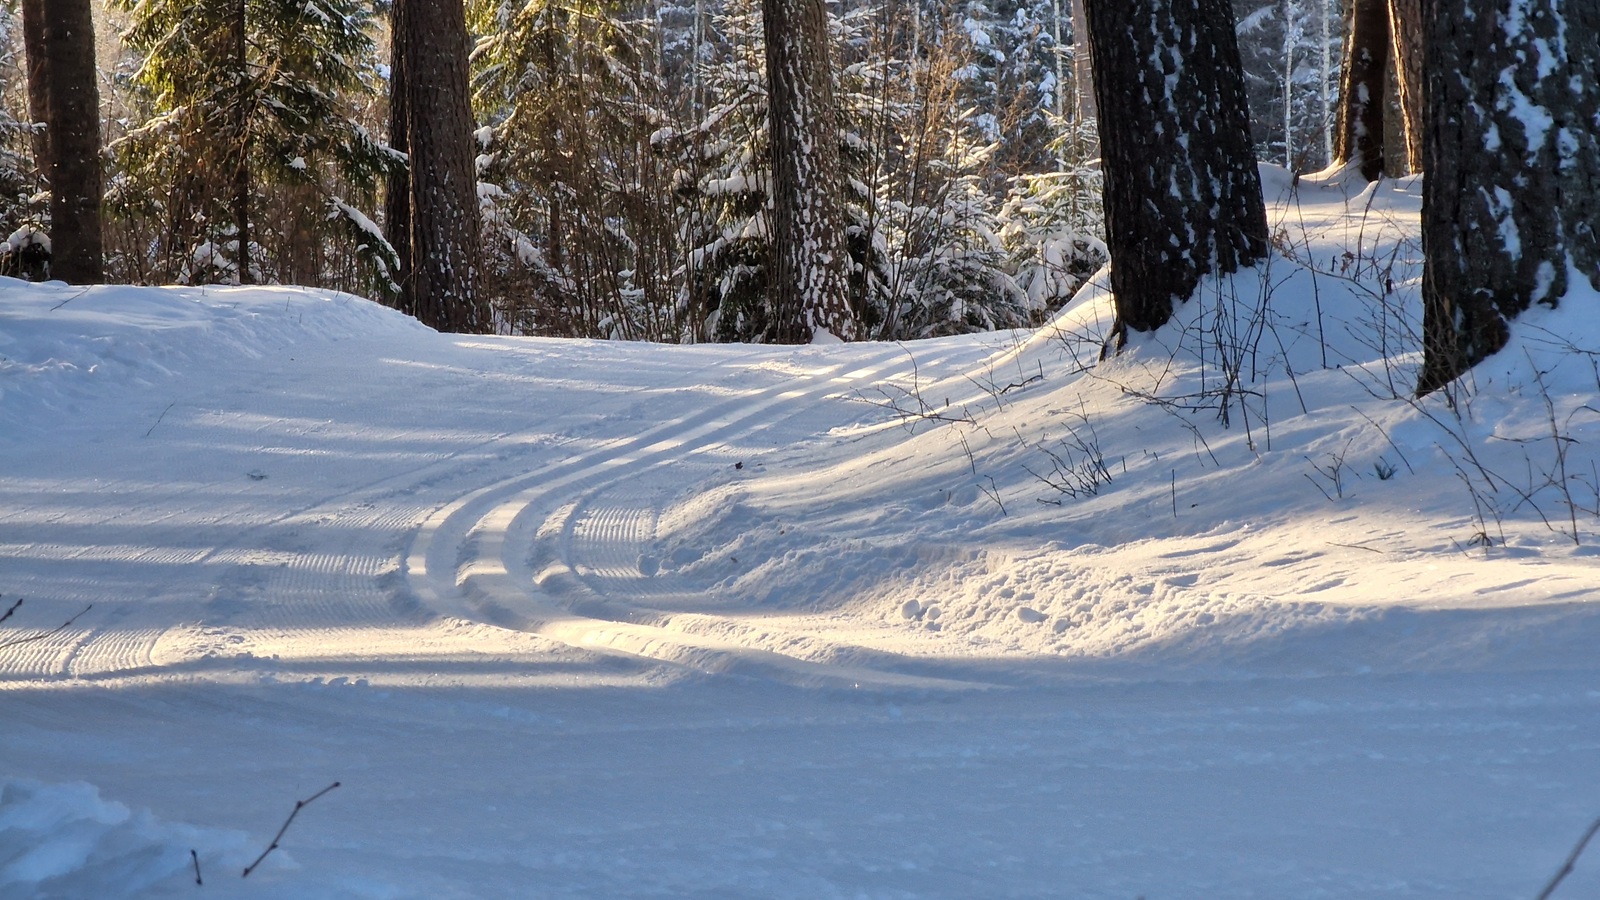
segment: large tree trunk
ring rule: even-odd
[[[1409,172],[1415,173],[1423,171],[1422,155],[1423,113],[1422,102],[1423,42],[1422,0],[1388,0],[1388,14],[1397,91],[1400,102],[1401,121],[1406,162]]]
[[[1428,64],[1424,83],[1423,238],[1426,261],[1423,282],[1425,359],[1417,393],[1434,391],[1505,345],[1510,320],[1536,302],[1555,307],[1568,289],[1569,265],[1600,287],[1600,243],[1592,217],[1600,204],[1600,41],[1600,0],[1426,0]]]
[[[480,221],[476,189],[474,125],[469,103],[468,64],[469,39],[461,0],[400,0],[395,5],[404,28],[406,143],[410,157],[411,255],[410,281],[416,318],[438,330],[459,333],[487,333],[493,329],[492,315],[477,291]]]
[[[1231,5],[1227,0],[1172,3],[1161,0],[1088,0],[1086,6],[1098,104],[1108,243],[1117,314],[1116,342],[1125,341],[1127,329],[1150,331],[1169,321],[1175,303],[1188,299],[1207,273],[1234,271],[1266,256],[1268,234],[1258,169],[1254,156]]]
[[[1353,0],[1346,39],[1340,97],[1339,124],[1335,146],[1335,161],[1342,164],[1355,163],[1364,178],[1372,182],[1382,176],[1384,165],[1384,114],[1387,97],[1387,73],[1390,53],[1389,0]]]
[[[827,16],[823,0],[763,0],[772,163],[772,249],[767,340],[784,343],[809,343],[828,334],[845,341],[857,338],[857,319],[848,302],[848,255],[842,210],[839,141]]]
[[[46,122],[50,132],[52,277],[74,283],[96,283],[103,280],[102,231],[101,219],[102,187],[99,99],[96,78],[94,30],[89,0],[44,0],[44,66],[48,89]]]
[[[399,267],[391,276],[400,289],[399,295],[391,299],[398,311],[416,316],[415,294],[412,286],[410,172],[410,164],[404,169],[391,170],[386,180],[384,215],[385,237],[395,251]],[[405,19],[406,3],[402,0],[393,4],[390,17],[389,142],[393,150],[409,154],[409,120],[406,34]]]

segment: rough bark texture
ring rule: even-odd
[[[1126,330],[1150,331],[1169,321],[1175,304],[1191,296],[1203,275],[1231,272],[1266,256],[1267,228],[1258,170],[1254,156],[1231,5],[1225,0],[1088,0],[1086,6],[1098,107],[1111,280],[1116,299],[1118,341],[1126,338]]]
[[[249,88],[249,63],[247,47],[247,0],[234,0],[230,39],[230,54],[237,81],[232,164],[232,204],[238,249],[236,255],[238,281],[242,284],[251,284],[255,281],[251,257],[251,142]]]
[[[101,207],[102,189],[99,100],[96,79],[93,20],[89,0],[44,0],[44,70],[49,85],[46,122],[51,134],[50,144],[52,200],[51,211],[52,277],[74,283],[95,283],[103,280]]]
[[[26,69],[28,112],[30,122],[35,125],[46,123],[48,116],[48,81],[45,75],[44,0],[22,0],[21,6]],[[35,165],[40,173],[48,179],[50,167],[50,137],[48,128],[41,128],[32,135],[32,147]]]
[[[1600,207],[1600,41],[1600,0],[1425,0],[1424,9],[1428,63],[1424,87],[1424,143],[1423,240],[1426,259],[1423,284],[1425,361],[1417,392],[1434,391],[1505,345],[1510,320],[1536,302],[1555,307],[1568,288],[1569,265],[1600,286],[1600,249],[1593,212]]]
[[[1388,0],[1388,13],[1393,70],[1400,104],[1402,133],[1404,137],[1404,154],[1409,173],[1422,172],[1423,110],[1422,106],[1423,48],[1422,0]]]
[[[391,275],[400,289],[399,295],[390,299],[396,309],[409,315],[416,316],[415,298],[410,275],[412,266],[410,236],[411,225],[410,180],[408,168],[391,172],[387,177],[384,212],[385,237],[394,249],[399,263],[399,269]],[[404,20],[406,3],[402,0],[392,5],[390,23],[390,48],[389,143],[392,148],[402,153],[409,153],[409,109],[406,96],[408,86]]]
[[[462,0],[399,0],[395,5],[404,30],[406,143],[410,157],[410,246],[412,265],[409,278],[415,317],[439,331],[484,334],[493,329],[492,314],[477,292],[480,222],[476,189],[474,125],[469,103],[468,60],[469,43]]]
[[[1341,81],[1339,120],[1335,145],[1335,161],[1342,164],[1355,163],[1364,178],[1372,182],[1382,176],[1384,167],[1384,113],[1388,94],[1387,75],[1390,52],[1389,0],[1353,0],[1348,26]]]
[[[826,333],[844,341],[857,338],[857,319],[848,302],[848,257],[842,209],[839,140],[826,12],[823,0],[762,0],[767,71],[772,162],[772,276],[769,282],[769,322],[766,340],[784,343],[809,343]]]
[[[1071,0],[1073,47],[1073,71],[1076,103],[1075,112],[1076,121],[1087,122],[1096,119],[1097,115],[1087,20],[1084,7],[1085,0]]]

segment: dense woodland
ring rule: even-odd
[[[24,0],[0,6],[0,255],[0,273],[32,278],[139,283],[282,282],[343,289],[383,300],[443,330],[672,341],[890,340],[1039,324],[1109,259],[1122,332],[1156,328],[1206,273],[1249,265],[1269,251],[1255,160],[1306,172],[1349,163],[1369,178],[1428,170],[1428,198],[1429,389],[1504,343],[1505,321],[1530,303],[1558,301],[1571,268],[1596,278],[1595,234],[1582,212],[1596,194],[1596,0],[1498,0],[1489,11],[1462,0],[840,0],[701,0],[642,4],[581,0],[199,0]]]

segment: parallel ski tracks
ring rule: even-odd
[[[658,466],[691,464],[698,457],[730,447],[770,427],[788,405],[806,403],[883,378],[910,375],[891,368],[908,364],[906,351],[891,347],[854,366],[837,365],[709,406],[544,467],[494,482],[451,501],[426,519],[415,532],[403,566],[409,590],[428,607],[444,615],[514,628],[585,649],[634,657],[698,671],[744,675],[804,686],[928,690],[968,689],[985,685],[840,663],[857,652],[800,634],[774,634],[773,627],[743,626],[723,617],[669,612],[651,607],[651,597],[664,595],[639,568],[640,555],[654,535],[657,507],[634,504],[598,504],[595,499],[636,486],[646,488]],[[732,461],[716,458],[702,463],[702,472]]]

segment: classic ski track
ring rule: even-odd
[[[801,376],[657,426],[580,456],[482,487],[444,506],[417,529],[403,567],[411,590],[427,606],[442,614],[515,628],[581,648],[647,659],[702,672],[739,674],[804,686],[925,690],[974,689],[991,685],[814,661],[778,652],[724,636],[665,628],[664,615],[594,591],[579,573],[572,547],[574,526],[585,499],[648,470],[757,432],[772,424],[768,412],[784,404],[882,377],[903,377],[912,371],[883,373],[906,355],[897,347],[841,373],[842,364]],[[602,565],[616,573],[628,564],[620,544],[638,537],[640,526],[619,514],[598,525],[610,535],[624,537]],[[558,544],[555,555],[540,551],[550,537]]]
[[[262,576],[256,592],[270,601],[254,606],[254,624],[306,634],[308,622],[338,622],[334,625],[315,625],[308,631],[314,641],[326,636],[359,636],[359,629],[419,615],[398,607],[391,595],[376,584],[378,577],[395,566],[393,544],[373,546],[363,535],[403,535],[428,513],[423,501],[394,505],[393,498],[454,470],[457,459],[436,459],[289,509],[267,520],[249,524],[222,543],[207,547],[162,546],[158,541],[153,545],[99,544],[84,546],[48,542],[5,546],[10,552],[49,556],[65,560],[219,568],[212,590],[234,587],[228,577],[255,568]],[[92,614],[60,633],[0,650],[0,680],[69,679],[108,679],[157,671],[193,655],[163,653],[160,646],[166,635],[192,630],[195,618],[186,614],[165,628],[128,631],[105,625],[84,626],[112,611],[98,604]],[[317,541],[318,550],[268,549],[271,539],[292,536],[301,529],[343,530],[344,534],[333,541]],[[194,515],[194,509],[172,508],[153,516],[146,527]],[[480,449],[506,439],[510,433],[500,433],[465,449]],[[110,525],[128,514],[119,513],[93,525]],[[0,637],[17,637],[0,629]],[[207,619],[202,606],[198,618]]]

